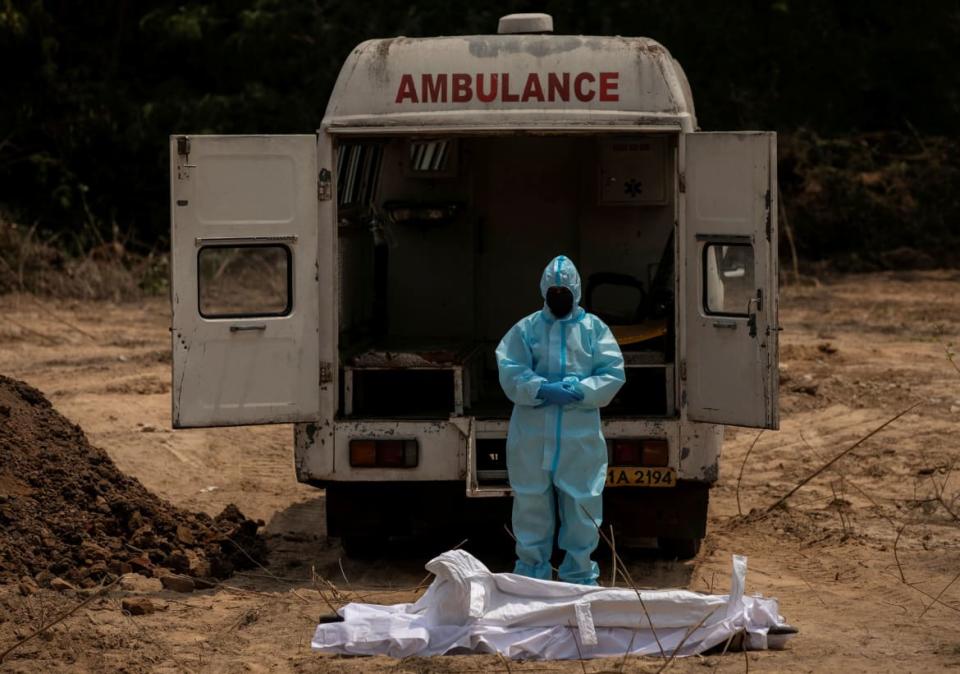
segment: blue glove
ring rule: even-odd
[[[548,404],[561,406],[576,402],[583,400],[584,396],[572,383],[566,382],[549,382],[541,385],[536,398],[544,400]]]

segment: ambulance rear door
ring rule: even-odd
[[[772,429],[778,428],[778,332],[776,135],[766,132],[685,133],[684,165],[681,180],[683,215],[685,304],[680,310],[683,314],[681,383],[688,420]]]
[[[321,270],[329,272],[330,262],[319,257],[322,242],[330,251],[332,209],[321,207],[325,189],[329,190],[329,170],[319,163],[317,135],[254,136],[172,136],[170,140],[171,192],[171,277],[173,364],[172,409],[174,428],[317,421],[321,414],[322,385],[329,384],[331,352],[331,311],[320,311],[331,304],[332,283],[321,284]]]

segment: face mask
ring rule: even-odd
[[[568,288],[559,286],[554,286],[547,289],[546,303],[550,311],[555,318],[561,319],[567,316],[572,310],[574,299],[572,293]]]

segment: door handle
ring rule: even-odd
[[[712,325],[716,328],[729,329],[736,329],[737,325],[736,321],[714,321]]]
[[[234,333],[237,332],[260,331],[266,331],[266,324],[256,324],[254,325],[231,325],[229,328],[230,332]]]
[[[762,308],[762,290],[758,289],[756,297],[750,299],[747,304],[748,322],[748,333],[750,337],[757,337],[757,314]],[[753,305],[756,305],[756,311],[752,310]]]

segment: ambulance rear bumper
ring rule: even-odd
[[[508,496],[474,499],[467,497],[459,480],[433,482],[325,482],[328,536],[338,537],[357,535],[387,537],[398,536],[460,537],[448,543],[453,546],[465,537],[503,532],[511,523],[512,498]],[[706,535],[709,483],[680,480],[674,488],[611,488],[604,491],[604,529],[613,524],[617,540],[627,544],[633,539],[656,538],[701,539]]]

